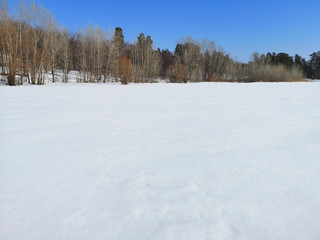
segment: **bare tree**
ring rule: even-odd
[[[104,38],[105,38],[103,30],[99,27],[97,25],[96,31],[96,35],[95,33],[96,39],[96,62],[95,77],[98,82],[100,82],[102,78],[102,70],[104,50],[103,47]]]
[[[27,27],[25,23],[24,24],[26,17],[26,2],[24,1],[19,1],[17,15],[17,20],[18,28],[19,34],[18,32],[19,44],[19,53],[20,77],[20,84],[23,84],[24,80],[24,76],[26,75],[25,70],[25,60],[24,62],[25,56],[25,41],[23,40],[25,37],[25,32]]]
[[[134,78],[136,82],[142,82],[153,81],[154,77],[158,76],[160,71],[161,57],[160,52],[153,50],[153,42],[150,36],[145,37],[145,36],[142,32],[137,39],[137,43],[130,45],[130,54],[133,60],[134,68]]]
[[[80,82],[87,82],[87,63],[86,44],[86,37],[84,32],[83,31],[78,35],[77,40],[78,42],[77,55],[79,59],[80,64],[80,68],[79,70],[82,77],[80,77]]]
[[[69,58],[70,60],[69,43],[70,33],[68,30],[64,29],[62,32],[62,46],[63,64],[63,82],[67,83],[68,81],[68,76],[70,69],[69,70],[70,63]]]
[[[2,35],[2,45],[4,53],[4,57],[2,61],[8,66],[8,85],[16,85],[16,76],[18,65],[18,48],[19,50],[18,41],[18,31],[19,29],[13,20],[9,13],[7,6],[7,2],[4,0],[2,0],[0,8],[1,17],[0,24],[1,29],[0,31]]]
[[[55,76],[55,71],[61,60],[61,55],[62,47],[63,37],[59,30],[54,18],[52,16],[49,20],[49,27],[48,31],[49,37],[49,41],[50,61],[51,71],[52,77],[52,81],[55,82],[56,81]]]
[[[29,27],[30,46],[29,57],[29,65],[31,77],[31,84],[44,84],[44,79],[43,77],[45,65],[48,65],[49,61],[48,62],[49,55],[47,50],[47,46],[49,42],[49,35],[47,30],[49,29],[50,17],[51,13],[46,10],[43,6],[36,6],[35,2],[31,2],[28,6],[27,19],[27,23]]]

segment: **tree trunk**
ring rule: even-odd
[[[51,72],[52,70],[52,82],[55,82],[55,78],[54,69],[53,66]]]
[[[14,73],[9,73],[8,78],[8,84],[11,86],[16,86],[16,82],[15,75]]]

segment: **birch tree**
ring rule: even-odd
[[[50,17],[51,14],[42,6],[36,6],[35,2],[31,2],[28,7],[27,19],[27,23],[30,29],[30,34],[29,36],[30,38],[29,65],[31,78],[31,84],[43,84],[44,82],[43,76],[44,72],[43,72],[45,65],[45,61],[48,56],[47,47],[49,42],[48,33],[47,29],[49,29]]]
[[[61,58],[62,42],[62,37],[54,18],[52,16],[49,20],[49,40],[50,60],[50,64],[51,68],[52,80],[54,82],[56,81],[55,76],[55,71],[60,62]]]
[[[18,29],[17,24],[15,24],[12,18],[9,14],[9,11],[7,7],[7,1],[3,0],[1,2],[0,10],[1,16],[0,23],[2,38],[2,46],[4,54],[3,59],[4,65],[7,65],[8,69],[8,84],[13,86],[16,85],[16,75],[18,68],[18,48],[19,50],[18,43]]]
[[[70,33],[68,30],[64,29],[62,33],[62,44],[63,66],[63,82],[67,83],[68,81],[68,76],[70,69],[69,70],[70,64],[70,58],[69,45],[69,41]]]

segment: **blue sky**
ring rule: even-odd
[[[179,37],[191,36],[199,40],[206,39],[213,40],[234,57],[241,61],[245,62],[249,60],[253,52],[257,51],[261,53],[269,52],[285,52],[291,54],[297,53],[307,58],[312,52],[320,50],[320,0],[245,0],[241,1],[231,0],[214,0],[210,1],[204,0],[180,1],[169,0],[155,1],[135,0],[131,1],[121,0],[40,0],[39,2],[52,12],[58,22],[73,31],[77,31],[82,27],[92,24],[97,24],[105,30],[112,29],[119,26],[123,28],[126,41],[132,42],[141,32],[151,36],[157,48],[174,50]]]

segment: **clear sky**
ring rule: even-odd
[[[126,41],[132,42],[141,32],[151,36],[157,48],[174,50],[177,41],[180,37],[191,36],[200,41],[204,39],[214,40],[219,45],[223,47],[233,57],[245,62],[249,60],[252,53],[256,51],[260,53],[273,52],[286,52],[292,55],[297,53],[307,58],[313,51],[320,51],[320,0],[211,0],[191,0],[187,1],[177,0],[160,0],[156,1],[148,0],[40,0],[39,2],[52,12],[58,22],[74,32],[90,24],[97,24],[105,30],[112,29],[119,26],[123,29]]]

